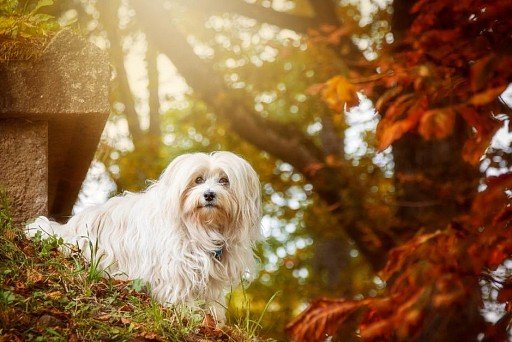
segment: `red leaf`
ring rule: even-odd
[[[495,225],[504,222],[510,222],[512,219],[512,206],[509,204],[507,204],[498,215],[496,215],[493,219],[493,225]]]
[[[503,286],[499,293],[497,297],[497,300],[501,302],[508,302],[512,300],[512,281],[509,279]]]
[[[413,100],[413,98],[408,95],[403,95],[388,110],[385,117],[382,119],[377,128],[377,135],[379,143],[378,148],[379,150],[383,150],[390,146],[395,141],[402,137],[406,133],[414,129],[417,125],[422,115],[424,114],[427,103],[426,97],[423,97],[410,105]],[[393,118],[401,115],[404,110],[409,109],[405,119],[393,122]]]
[[[496,250],[492,251],[488,261],[488,268],[489,266],[492,270],[493,269],[500,265],[508,256],[508,255],[504,253],[501,249],[494,249]]]
[[[472,64],[470,72],[471,89],[474,93],[480,90],[486,85],[492,74],[491,71],[494,64],[495,59],[495,55],[492,54],[480,59],[473,66]]]
[[[296,341],[318,341],[325,340],[327,336],[333,336],[341,326],[342,323],[354,312],[358,309],[365,306],[367,301],[334,300],[326,299],[319,299],[312,302],[309,307],[291,322],[287,325],[286,330],[292,337]]]
[[[487,114],[479,114],[473,107],[466,106],[457,108],[457,111],[464,119],[468,124],[476,129],[476,135],[472,138],[467,140],[463,148],[463,158],[470,164],[475,165],[479,162],[489,145],[494,133],[498,130],[501,125],[500,121],[494,119]]]
[[[382,151],[388,147],[394,142],[400,138],[409,131],[413,128],[413,123],[408,120],[402,120],[392,124],[388,127],[382,130],[381,129],[382,133],[380,134],[379,141],[378,149]]]
[[[510,213],[508,205],[510,201],[504,191],[512,188],[512,173],[509,173],[498,176],[486,178],[486,182],[487,188],[478,194],[473,201],[471,210],[473,223],[476,226],[480,226],[484,224],[494,222],[494,225],[506,218]],[[487,210],[482,210],[482,208],[487,208]]]
[[[397,334],[400,340],[406,340],[406,337],[410,337],[415,335],[417,331],[417,326],[421,320],[423,313],[418,305],[426,293],[427,293],[425,289],[418,289],[409,295],[403,295],[407,298],[400,298],[401,302],[392,303],[396,305],[391,312],[387,313],[388,315],[379,319],[363,322],[360,327],[362,340],[381,340],[382,338],[389,339],[393,334]]]

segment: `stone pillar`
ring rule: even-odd
[[[48,123],[43,121],[32,122],[20,119],[0,120],[0,173],[1,187],[7,191],[11,204],[11,213],[15,219],[15,223],[20,223],[25,220],[48,212]]]
[[[48,215],[55,219],[63,219],[70,213],[95,152],[99,139],[109,113],[108,85],[111,79],[107,54],[67,29],[57,34],[40,54],[35,59],[0,62],[0,187],[6,190],[11,203],[11,209],[16,223],[23,223],[39,215]]]

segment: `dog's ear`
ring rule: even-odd
[[[177,174],[178,175],[180,169],[182,169],[182,164],[189,158],[190,154],[184,154],[179,156],[172,160],[172,161],[162,173],[160,176],[159,181],[169,186],[171,186],[172,181],[177,179],[176,178]]]
[[[251,209],[247,219],[249,220],[249,233],[252,243],[262,239],[261,226],[261,187],[260,183],[259,178],[256,172],[249,163],[243,160],[245,170],[247,189],[248,201],[249,201],[248,205]]]
[[[179,220],[181,218],[180,211],[180,204],[181,196],[187,185],[189,176],[187,164],[190,162],[192,154],[184,154],[175,158],[162,173],[157,184],[161,203],[164,207],[163,210],[168,213],[174,218]]]
[[[261,187],[258,175],[252,167],[248,163],[244,161],[246,165],[247,169],[246,175],[247,177],[248,190],[249,194],[249,200],[252,204],[251,212],[248,218],[249,220],[249,232],[252,243],[263,239],[261,228],[261,218],[262,214],[261,203]]]
[[[230,179],[234,178],[235,182],[232,182],[236,196],[239,202],[239,209],[237,215],[237,220],[239,224],[239,228],[246,237],[247,235],[252,243],[262,239],[261,228],[260,224],[261,220],[261,188],[258,176],[256,172],[248,162],[242,158],[234,154],[227,152],[222,152],[227,154],[231,165],[228,176]]]

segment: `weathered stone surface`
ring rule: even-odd
[[[26,61],[12,61],[0,63],[0,127],[7,123],[6,119],[26,119],[33,123],[46,124],[47,130],[45,146],[48,146],[47,162],[48,166],[47,189],[47,203],[50,216],[57,219],[70,214],[72,208],[95,151],[109,112],[109,90],[110,72],[108,58],[105,52],[68,30],[64,30],[53,38],[39,58]],[[27,184],[27,188],[13,196],[19,198],[33,191],[32,184]],[[19,163],[31,163],[30,157],[25,158],[21,151]],[[29,213],[44,214],[45,210],[37,206]],[[20,171],[32,174],[33,170],[26,166],[19,166]],[[16,144],[23,145],[23,135],[17,135]],[[4,180],[4,174],[0,174],[0,185]],[[40,153],[46,153],[46,148]],[[3,153],[0,146],[0,155]]]
[[[0,83],[2,90],[0,94],[0,117],[10,117],[14,114],[44,119],[51,115],[99,113],[107,113],[109,109],[108,88],[110,75],[108,57],[105,52],[68,30],[63,30],[54,37],[39,58],[25,61],[12,61],[0,63]]]
[[[48,208],[48,161],[47,157],[48,123],[43,121],[31,122],[24,119],[5,119],[0,121],[0,187],[6,190],[11,203],[11,210],[15,223],[22,223],[38,215],[47,214]]]

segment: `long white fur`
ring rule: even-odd
[[[230,152],[215,152],[211,154],[197,153],[182,155],[173,160],[157,181],[142,193],[129,193],[109,199],[105,204],[87,209],[71,218],[67,224],[62,225],[41,216],[27,226],[26,234],[31,237],[41,230],[44,236],[57,235],[63,238],[66,243],[77,245],[86,259],[91,260],[90,244],[97,245],[96,257],[102,268],[112,276],[122,279],[142,279],[150,284],[152,295],[162,303],[192,303],[197,300],[204,300],[217,320],[224,321],[224,291],[240,282],[242,276],[255,270],[253,250],[254,243],[260,238],[260,185],[256,172],[245,160]],[[215,208],[204,207],[204,194],[209,189],[217,194]],[[214,252],[223,249],[220,261],[214,257]],[[229,185],[218,183],[223,176],[229,179]],[[194,182],[200,176],[206,181],[198,185]]]

